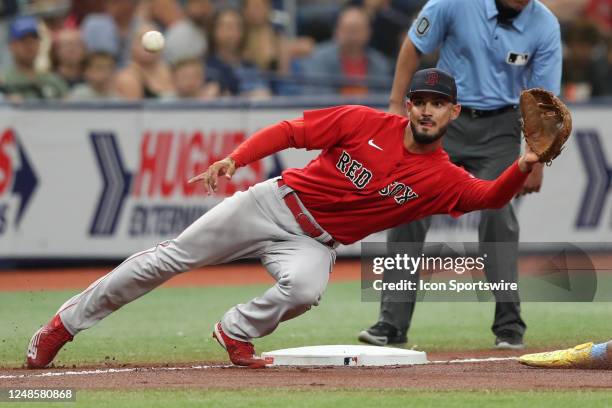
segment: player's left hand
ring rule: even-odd
[[[543,164],[537,163],[533,166],[532,170],[524,184],[522,190],[517,194],[517,198],[518,197],[532,193],[536,193],[540,191],[543,181]]]
[[[194,183],[202,180],[209,195],[217,191],[218,184],[218,176],[225,176],[228,180],[232,177],[236,170],[236,162],[230,157],[228,157],[214,163],[204,172],[192,178],[188,182],[189,184]]]

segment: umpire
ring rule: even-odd
[[[408,84],[420,63],[421,55],[441,49],[437,67],[452,74],[456,79],[459,102],[462,106],[461,116],[449,126],[443,145],[453,162],[464,167],[476,177],[492,180],[519,156],[521,141],[520,113],[517,109],[519,95],[522,89],[537,87],[548,89],[556,94],[560,93],[562,54],[559,24],[555,16],[539,0],[429,0],[408,32],[399,54],[390,100],[390,112],[406,116],[405,97]],[[487,279],[493,282],[501,280],[516,282],[518,278],[517,266],[519,227],[512,204],[498,210],[482,211],[479,227],[479,242],[505,242],[493,254],[489,253],[485,267]],[[397,294],[383,291],[379,319],[375,325],[359,333],[359,340],[376,345],[397,344],[406,343],[415,302],[397,301]],[[496,308],[492,330],[496,337],[495,344],[496,348],[523,349],[523,337],[526,327],[521,317],[519,299],[502,299],[496,295]],[[418,257],[432,220],[428,218],[397,227],[388,233],[388,242],[412,242],[408,255]],[[524,185],[522,194],[540,191],[544,171],[540,165],[532,173]]]

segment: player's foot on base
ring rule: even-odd
[[[531,354],[527,354],[519,357],[519,363],[533,367],[546,368],[589,368],[592,364],[591,351],[593,346],[592,342],[575,346],[574,348]]]
[[[361,331],[358,336],[358,340],[365,343],[378,346],[381,346],[397,344],[403,344],[407,343],[407,337],[405,334],[401,333],[391,324],[384,322],[378,322],[368,329]]]
[[[73,336],[67,331],[59,316],[55,314],[51,321],[37,331],[32,337],[28,346],[26,364],[29,369],[43,368],[49,365],[53,360],[61,348],[68,342],[73,340]]]
[[[511,331],[503,330],[496,336],[495,345],[495,349],[506,350],[519,350],[524,348],[523,337],[519,334]]]
[[[227,351],[231,362],[235,365],[242,366],[246,366],[250,368],[264,368],[266,364],[266,360],[256,357],[255,352],[254,345],[249,342],[232,339],[223,332],[220,321],[215,324],[212,336],[216,339],[219,344]]]

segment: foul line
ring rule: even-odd
[[[488,358],[473,358],[463,359],[447,360],[443,360],[429,361],[429,363],[434,364],[443,364],[466,363],[490,362],[503,361],[518,360],[518,357],[492,357]]]
[[[145,372],[168,371],[202,370],[224,368],[241,368],[241,367],[230,365],[194,365],[196,366],[178,367],[152,367],[116,368],[74,371],[53,371],[36,374],[6,375],[0,375],[0,379],[13,379],[32,378],[51,377],[74,376],[81,376],[101,374],[127,373],[132,372]],[[502,358],[494,357],[489,358],[476,358],[445,360],[438,360],[430,361],[425,364],[445,364],[468,363],[491,362],[502,361],[517,360],[517,357],[506,357]],[[353,366],[356,367],[367,367],[365,366]]]
[[[0,379],[9,379],[32,378],[49,377],[72,376],[78,376],[115,373],[158,371],[173,371],[196,370],[201,370],[221,368],[237,367],[230,365],[195,365],[197,366],[181,367],[148,367],[150,368],[143,367],[127,368],[113,369],[115,368],[105,369],[86,370],[76,371],[48,372],[37,374],[5,375],[0,375]]]

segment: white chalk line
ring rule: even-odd
[[[140,372],[180,371],[193,370],[203,370],[236,367],[231,365],[193,365],[195,366],[173,367],[145,367],[123,368],[115,368],[88,370],[72,371],[51,371],[42,373],[34,374],[6,375],[0,375],[0,379],[14,379],[33,378],[52,377],[75,376],[85,376],[89,375]],[[491,362],[517,360],[517,357],[492,357],[490,358],[476,358],[445,360],[438,360],[430,361],[425,364],[455,364],[468,363]]]
[[[51,377],[74,376],[81,376],[101,374],[108,374],[134,372],[142,372],[173,371],[200,370],[235,367],[230,365],[194,365],[196,366],[178,367],[144,367],[124,368],[114,369],[116,368],[90,370],[72,371],[48,372],[37,374],[5,375],[0,375],[0,379],[11,379],[30,378]]]
[[[441,360],[429,361],[429,363],[434,364],[443,364],[466,363],[492,362],[503,361],[518,360],[518,357],[492,357],[488,358],[473,358],[463,359],[445,360]]]

